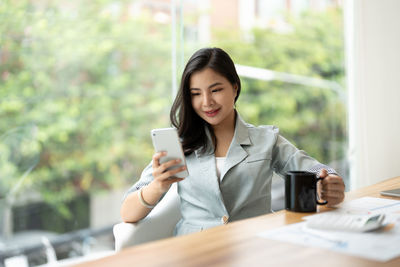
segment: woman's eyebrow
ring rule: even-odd
[[[213,84],[208,87],[209,89],[218,85],[222,85],[222,83],[221,82],[217,82]]]
[[[219,85],[223,85],[222,84],[221,82],[217,82],[212,84],[207,88],[210,89],[211,89],[211,88]],[[190,90],[201,90],[198,88],[190,88]]]

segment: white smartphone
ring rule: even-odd
[[[159,129],[155,129],[151,130],[151,134],[153,145],[156,151],[157,152],[166,151],[167,155],[160,158],[160,164],[172,160],[177,159],[181,159],[180,163],[168,169],[175,169],[182,166],[186,166],[186,162],[181,143],[180,143],[177,131],[175,128],[161,128]],[[187,170],[185,170],[174,175],[177,177],[182,178],[186,178],[189,174]]]
[[[389,190],[381,191],[380,194],[382,195],[389,196],[400,197],[400,188],[396,188],[398,189]]]

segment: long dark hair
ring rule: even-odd
[[[223,50],[219,48],[203,48],[194,53],[187,63],[182,75],[179,90],[172,106],[170,113],[170,118],[172,125],[178,129],[178,134],[182,140],[182,144],[185,155],[190,154],[201,147],[204,153],[208,147],[206,128],[207,127],[211,135],[215,149],[216,139],[212,127],[200,117],[196,113],[193,108],[191,103],[190,84],[191,75],[195,72],[208,68],[213,70],[227,79],[232,85],[237,87],[237,94],[235,99],[235,103],[239,96],[241,88],[241,83],[233,62],[229,55]]]

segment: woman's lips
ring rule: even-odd
[[[214,109],[216,110],[206,111],[205,112],[206,116],[210,117],[214,117],[215,116],[219,113],[220,109]]]

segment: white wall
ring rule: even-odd
[[[376,183],[383,180],[400,175],[400,15],[400,0],[345,0],[346,50],[349,100],[348,104],[349,116],[349,151],[351,188],[353,189]]]
[[[121,222],[120,212],[120,208],[122,203],[122,198],[129,188],[119,189],[91,195],[90,202],[90,228],[95,229],[104,227],[109,226],[116,223]]]

